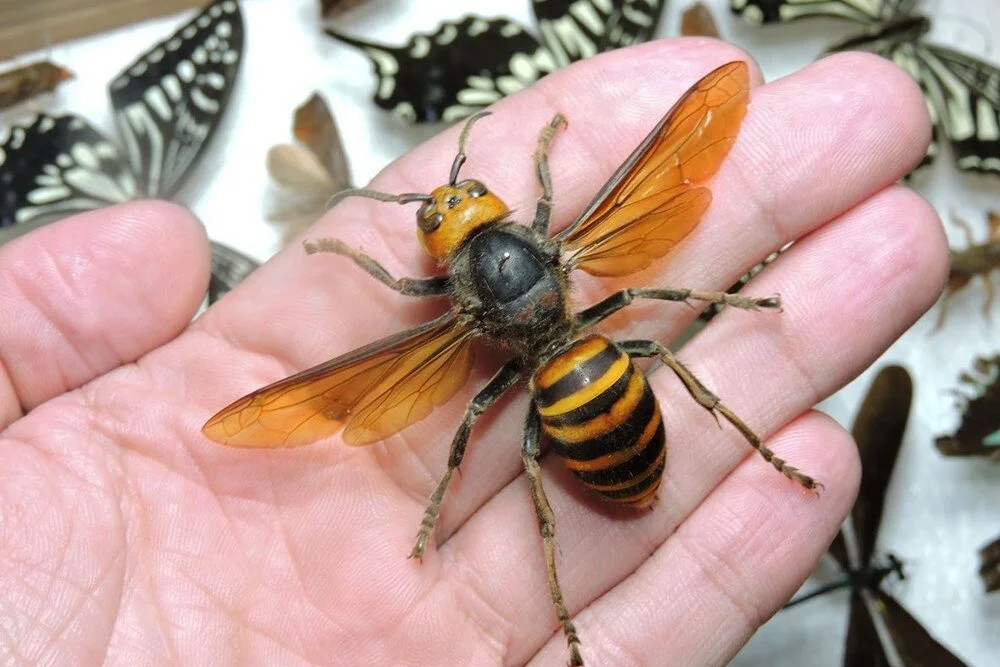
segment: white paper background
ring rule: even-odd
[[[904,364],[915,377],[916,394],[905,444],[892,481],[878,545],[880,551],[891,551],[906,560],[907,581],[891,585],[896,597],[971,666],[1000,665],[1000,594],[984,596],[977,574],[977,548],[1000,533],[1000,467],[981,461],[944,460],[933,447],[933,437],[955,427],[959,418],[949,391],[975,357],[1000,353],[1000,332],[979,313],[986,292],[978,280],[953,301],[948,323],[940,333],[931,334],[936,308],[908,332],[872,369],[821,407],[847,425],[877,368],[889,362]],[[290,140],[291,110],[316,89],[328,98],[340,125],[356,182],[364,183],[390,161],[439,129],[432,127],[407,127],[369,103],[374,83],[367,60],[359,52],[323,36],[316,22],[316,0],[244,0],[247,48],[238,85],[222,125],[207,154],[179,196],[206,224],[211,236],[264,260],[277,249],[277,234],[262,218],[273,191],[264,170],[264,154],[272,144]],[[43,54],[74,69],[77,78],[43,101],[47,111],[73,110],[109,134],[113,133],[105,86],[127,61],[173,30],[188,13],[41,50]],[[845,593],[818,600],[770,621],[735,659],[734,665],[839,665],[847,614]],[[403,42],[414,29],[430,30],[441,20],[469,13],[510,16],[534,29],[528,0],[452,0],[420,3],[401,0],[370,0],[337,20],[343,30],[388,42]],[[820,20],[766,29],[746,25],[728,15],[728,0],[708,0],[725,37],[751,51],[770,80],[806,65],[831,42],[859,30],[850,23]],[[936,20],[931,38],[1000,63],[1000,1],[970,0],[960,3],[925,0],[921,7]],[[946,154],[914,184],[948,218],[953,211],[967,219],[982,239],[986,232],[984,211],[1000,207],[1000,179],[956,174]],[[685,1],[669,0],[659,35],[676,35]],[[958,227],[945,222],[953,246],[965,244]],[[834,568],[826,566],[819,581],[836,577]],[[19,112],[40,110],[42,103],[32,103]],[[14,118],[9,112],[0,118],[4,125]]]

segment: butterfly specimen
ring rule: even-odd
[[[281,207],[270,212],[268,218],[283,225],[283,239],[286,244],[319,218],[326,210],[330,198],[337,192],[350,186],[351,177],[343,144],[336,123],[325,100],[316,92],[294,112],[293,133],[299,144],[280,144],[272,147],[267,153],[266,166],[272,180],[291,196]]]
[[[514,385],[526,379],[532,400],[525,422],[522,453],[541,532],[552,597],[575,666],[582,664],[578,635],[563,602],[555,567],[554,518],[541,482],[540,439],[544,433],[571,472],[590,490],[613,503],[646,508],[654,502],[665,464],[664,426],[657,401],[635,358],[656,357],[678,375],[694,399],[706,409],[727,419],[776,469],[810,489],[817,483],[773,454],[744,422],[728,409],[664,346],[652,340],[614,341],[592,327],[637,299],[723,303],[745,309],[778,308],[778,297],[758,299],[716,292],[663,288],[626,288],[574,314],[568,296],[571,273],[578,269],[597,276],[625,276],[646,267],[666,253],[697,226],[713,195],[704,183],[716,172],[736,137],[749,100],[749,70],[744,62],[731,62],[709,73],[686,93],[618,169],[573,224],[553,235],[548,234],[552,197],[548,152],[555,133],[566,121],[558,115],[542,129],[534,161],[542,191],[530,226],[510,221],[508,207],[479,180],[458,180],[472,124],[487,114],[476,114],[464,125],[448,182],[429,193],[388,194],[366,189],[345,190],[336,200],[352,195],[401,204],[417,203],[417,239],[447,272],[430,278],[395,278],[373,258],[330,237],[306,244],[308,253],[328,252],[343,256],[387,286],[408,296],[448,298],[452,308],[435,320],[368,345],[256,391],[224,408],[207,422],[202,431],[215,442],[242,447],[271,448],[305,445],[343,430],[342,440],[354,446],[375,443],[423,418],[454,395],[467,380],[472,363],[472,340],[482,336],[505,348],[512,356],[469,404],[451,446],[447,469],[431,496],[411,556],[422,558],[452,474],[461,463],[474,422]]]
[[[941,644],[896,600],[879,585],[891,573],[903,576],[901,561],[890,554],[883,563],[874,557],[875,546],[882,515],[886,491],[903,439],[912,399],[912,381],[906,370],[898,366],[888,366],[878,374],[861,405],[852,430],[861,457],[862,477],[858,498],[845,525],[830,547],[830,553],[845,573],[845,579],[793,600],[790,606],[837,588],[851,587],[850,615],[843,664],[848,667],[875,666],[908,667],[912,666],[959,667],[965,664]]]
[[[48,61],[40,61],[0,73],[0,109],[6,108],[40,94],[53,91],[61,83],[74,77],[73,73],[66,68]]]
[[[1000,536],[998,538],[986,545],[980,549],[980,558],[981,564],[979,572],[987,592],[992,592],[1000,589]]]
[[[680,31],[682,36],[703,36],[717,38],[720,36],[716,23],[710,10],[701,2],[695,2],[682,13]]]
[[[990,358],[977,359],[970,370],[960,376],[961,384],[970,390],[971,394],[962,394],[962,418],[960,426],[954,434],[937,438],[936,445],[941,453],[950,456],[983,456],[1000,458],[1000,355]]]
[[[864,50],[873,52],[895,62],[909,73],[921,86],[934,124],[934,137],[924,164],[936,157],[938,137],[943,134],[950,144],[955,162],[959,169],[1000,175],[1000,67],[949,48],[925,41],[923,37],[931,28],[929,18],[913,12],[917,0],[731,0],[732,11],[755,23],[785,22],[810,17],[831,17],[852,20],[868,26],[866,32],[831,46],[828,51]]]
[[[375,104],[410,122],[450,122],[464,118],[503,97],[529,85],[558,68],[600,52],[650,39],[655,33],[663,6],[662,0],[533,0],[532,5],[542,39],[537,39],[517,23],[503,18],[486,19],[473,15],[441,23],[433,33],[415,33],[405,45],[397,47],[362,40],[328,27],[325,31],[332,37],[362,49],[371,61],[378,81],[374,98]]]
[[[141,197],[171,198],[177,192],[214,133],[231,93],[241,59],[244,31],[242,17],[237,0],[215,0],[175,33],[143,53],[108,84],[120,144],[102,135],[83,119],[73,115],[38,115],[29,124],[11,127],[0,144],[0,227],[40,222]],[[222,246],[213,244],[213,254]]]
[[[989,274],[995,269],[1000,268],[1000,213],[990,211],[987,215],[989,227],[989,235],[985,243],[975,243],[970,225],[962,220],[955,217],[954,222],[963,229],[968,243],[964,250],[951,250],[951,264],[948,282],[943,295],[936,328],[940,328],[944,324],[948,304],[953,295],[964,287],[976,276],[982,276],[987,292],[987,297],[983,305],[983,313],[988,318],[994,295],[994,287]]]

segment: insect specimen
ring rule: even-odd
[[[720,34],[712,14],[710,10],[701,2],[695,2],[682,13],[680,33],[684,36],[702,36],[718,38]]]
[[[636,299],[722,303],[750,310],[779,307],[778,297],[759,298],[672,288],[626,288],[574,314],[568,301],[569,274],[578,269],[597,276],[624,276],[649,266],[696,227],[712,197],[704,182],[715,173],[736,137],[749,97],[749,70],[744,62],[731,62],[706,75],[680,99],[618,170],[573,224],[549,237],[552,191],[548,159],[549,146],[564,120],[559,114],[541,132],[534,161],[542,192],[530,227],[508,220],[508,207],[479,180],[459,180],[471,126],[486,113],[475,114],[464,126],[448,182],[429,193],[388,194],[360,188],[338,194],[420,206],[416,215],[418,240],[448,273],[430,278],[394,278],[373,258],[332,238],[306,244],[308,253],[329,252],[348,258],[383,284],[406,295],[450,298],[452,309],[435,320],[371,344],[256,391],[226,407],[206,422],[202,432],[219,443],[243,447],[303,446],[343,429],[343,441],[355,445],[377,442],[419,420],[453,396],[466,381],[472,363],[471,340],[482,335],[504,347],[512,356],[470,403],[452,443],[447,469],[430,498],[411,557],[422,558],[450,480],[463,458],[469,436],[477,419],[521,379],[528,379],[532,403],[525,424],[522,455],[541,529],[552,597],[575,665],[582,664],[577,634],[564,605],[555,570],[554,519],[539,476],[540,437],[545,433],[571,472],[596,494],[620,504],[646,508],[655,500],[665,462],[664,429],[658,404],[635,358],[653,357],[664,361],[702,407],[727,419],[773,466],[808,489],[817,483],[773,454],[744,422],[721,403],[667,348],[651,340],[615,341],[590,329]]]
[[[981,564],[979,572],[987,592],[992,592],[1000,589],[1000,536],[998,538],[986,545],[980,549],[980,558]]]
[[[365,0],[320,0],[320,15],[324,18],[329,18],[334,17],[345,11],[349,10],[362,3]]]
[[[990,358],[976,359],[971,370],[962,374],[959,381],[971,390],[971,395],[962,394],[962,418],[960,426],[954,434],[937,438],[936,445],[941,453],[950,456],[983,456],[1000,458],[1000,355]]]
[[[852,430],[861,457],[862,477],[858,498],[845,525],[830,547],[830,553],[845,573],[845,579],[793,600],[790,606],[838,588],[851,587],[850,616],[843,663],[846,667],[862,665],[960,667],[965,664],[941,644],[896,600],[879,585],[891,573],[903,576],[901,562],[890,553],[883,564],[873,556],[882,515],[886,491],[903,439],[912,398],[912,381],[906,370],[898,366],[888,366],[878,374],[861,405]]]
[[[868,50],[893,61],[907,71],[921,85],[934,125],[934,135],[924,165],[936,157],[939,135],[943,134],[951,145],[955,164],[961,169],[1000,175],[1000,69],[991,64],[952,49],[925,41],[923,37],[932,25],[927,17],[914,13],[915,0],[731,0],[731,9],[752,23],[783,22],[818,16],[848,19],[867,25],[869,31],[831,46],[827,51]]]
[[[517,23],[503,18],[487,19],[470,14],[456,21],[442,22],[433,34],[414,33],[406,45],[399,47],[369,42],[327,27],[326,34],[363,50],[372,62],[378,82],[374,103],[409,122],[454,121],[468,116],[502,97],[525,87],[558,68],[600,52],[650,39],[655,32],[663,6],[663,0],[533,0],[532,5],[540,30],[541,40],[537,39]]]
[[[28,124],[11,128],[5,137],[0,137],[0,186],[5,194],[0,200],[0,227],[41,222],[145,196],[167,198],[175,195],[213,135],[230,96],[241,59],[244,32],[241,12],[236,0],[215,0],[175,33],[146,51],[110,82],[109,92],[121,144],[116,144],[77,115],[38,115]]]
[[[286,244],[303,231],[323,214],[331,197],[337,192],[349,187],[351,178],[344,148],[337,126],[326,102],[319,94],[315,93],[294,112],[293,134],[300,144],[279,144],[269,149],[266,160],[267,169],[273,180],[284,190],[292,194],[293,198],[281,207],[269,213],[268,219],[283,224],[283,237]]]
[[[6,108],[40,94],[53,91],[61,83],[72,78],[74,73],[61,66],[48,61],[40,61],[0,73],[0,109]]]
[[[994,287],[989,274],[995,269],[1000,268],[1000,213],[990,211],[987,215],[990,232],[986,242],[978,245],[973,239],[971,227],[963,220],[957,218],[953,220],[964,230],[968,244],[964,250],[951,250],[951,265],[948,282],[943,295],[936,328],[940,328],[946,319],[947,305],[954,294],[963,288],[976,276],[982,276],[987,292],[987,297],[983,305],[983,313],[988,318],[994,295]]]

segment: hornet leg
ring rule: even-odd
[[[516,383],[521,375],[515,361],[511,360],[502,367],[489,382],[469,403],[462,422],[455,435],[450,450],[447,469],[432,494],[422,519],[415,545],[410,555],[411,558],[422,559],[428,539],[433,531],[445,493],[453,473],[461,463],[471,430],[477,419],[511,387]]]
[[[551,597],[568,643],[570,655],[570,665],[579,666],[584,665],[580,652],[580,642],[577,632],[564,603],[556,569],[555,556],[557,549],[555,537],[555,518],[551,507],[543,488],[541,471],[538,461],[540,453],[540,417],[532,403],[526,422],[522,452],[522,458],[527,475],[542,538]]]
[[[781,307],[780,296],[761,298],[751,298],[725,292],[710,292],[687,289],[647,288],[628,288],[613,294],[594,305],[579,312],[575,317],[577,329],[585,329],[597,323],[629,305],[637,298],[682,302],[694,300],[734,307],[747,310],[776,309]]]
[[[537,200],[535,217],[532,226],[533,230],[544,236],[548,236],[550,215],[551,215],[553,195],[548,160],[548,155],[553,138],[560,126],[566,124],[565,118],[560,114],[556,114],[547,126],[543,127],[539,137],[538,147],[533,157],[538,179],[543,189],[543,195]]]
[[[703,407],[713,413],[719,413],[736,428],[759,453],[779,471],[808,489],[814,489],[820,486],[813,478],[799,471],[794,467],[789,465],[763,444],[760,438],[693,375],[673,354],[669,349],[654,341],[642,340],[619,342],[620,347],[633,357],[657,357],[670,368],[685,385],[690,395]]]
[[[304,242],[304,248],[308,254],[327,252],[340,255],[348,258],[370,275],[392,289],[407,296],[428,297],[439,297],[449,295],[449,282],[447,276],[437,276],[424,279],[406,278],[395,278],[375,259],[361,251],[351,248],[338,239],[325,237],[316,240]]]

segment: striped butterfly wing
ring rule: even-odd
[[[237,0],[215,0],[188,23],[141,55],[110,83],[109,92],[117,125],[129,163],[145,195],[169,198],[175,193],[202,152],[217,126],[231,94],[242,55],[244,32],[242,15]]]
[[[209,304],[215,303],[231,290],[260,265],[257,260],[229,246],[216,241],[210,241],[211,253],[211,272],[207,296]]]
[[[983,61],[942,46],[920,42],[914,48],[919,67],[918,78],[928,98],[936,122],[950,143],[956,165],[963,170],[1000,174],[1000,68]]]
[[[43,114],[38,116],[28,125],[11,127],[0,141],[0,228],[45,222],[68,215],[132,199],[139,193],[137,183],[115,145],[80,117],[72,115],[51,116]]]
[[[664,5],[662,0],[533,0],[532,5],[543,42],[552,53],[558,66],[565,66],[572,62],[595,55],[600,52],[647,41],[653,37],[658,26]]]
[[[726,64],[711,72],[690,88],[618,169],[576,221],[555,236],[570,254],[567,265],[600,276],[621,276],[643,269],[662,256],[696,227],[711,200],[711,191],[702,184],[715,174],[736,138],[749,101],[749,70],[745,63],[739,61]]]
[[[917,0],[730,0],[730,6],[733,13],[753,24],[784,22],[813,17],[839,18],[864,23],[877,23],[891,20],[911,13]]]
[[[373,343],[253,392],[221,410],[203,426],[202,432],[215,442],[238,447],[292,447],[308,444],[344,429],[344,441],[352,445],[372,444],[426,417],[434,408],[450,399],[467,380],[472,362],[471,342],[476,331],[460,322],[450,313],[431,322]]]
[[[372,63],[377,79],[374,101],[377,106],[390,111],[407,122],[452,122],[468,116],[509,94],[530,85],[558,67],[551,51],[516,23],[502,18],[486,19],[470,15],[456,21],[443,21],[433,33],[415,33],[405,45],[393,46],[367,41],[327,28],[327,35],[363,50]]]

